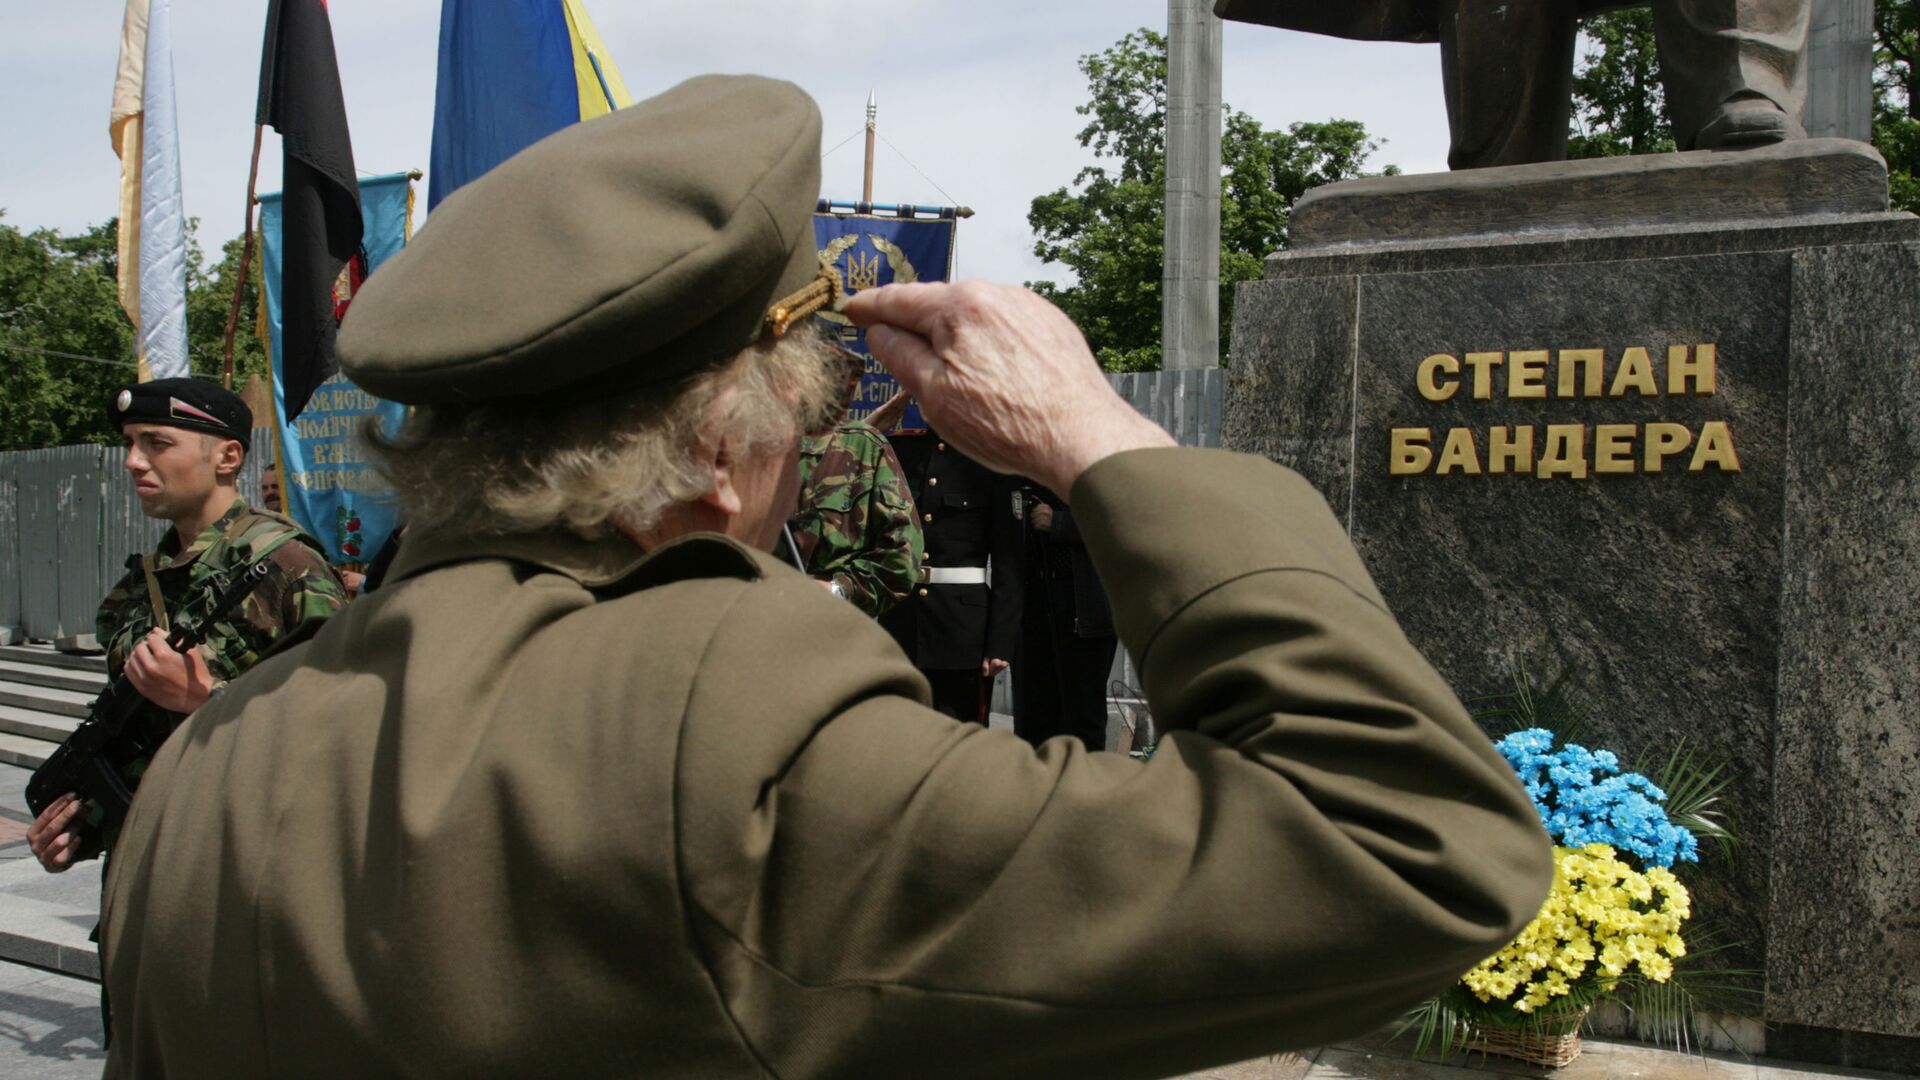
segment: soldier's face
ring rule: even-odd
[[[151,517],[169,520],[197,512],[215,492],[223,441],[178,428],[149,424],[128,424],[123,427],[124,466],[132,478],[144,513]]]

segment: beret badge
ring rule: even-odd
[[[132,390],[122,389],[117,396],[115,404],[117,412],[124,413],[131,407],[133,400]]]

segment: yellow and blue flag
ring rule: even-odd
[[[186,222],[183,207],[170,42],[170,0],[128,0],[123,20],[122,39],[110,117],[110,137],[121,164],[121,191],[118,233],[119,297],[124,309],[136,327],[141,380],[189,375],[186,327]]]
[[[561,128],[630,105],[632,100],[581,0],[445,0],[442,5],[435,110],[428,193],[429,210],[448,195],[532,143]]]

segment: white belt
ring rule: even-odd
[[[951,585],[985,585],[989,583],[989,571],[983,567],[924,567],[920,569],[919,582],[926,584]]]

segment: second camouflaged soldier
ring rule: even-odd
[[[829,431],[806,434],[800,445],[798,510],[789,523],[797,558],[807,574],[870,616],[879,616],[905,598],[917,578],[924,548],[914,503],[897,458],[883,432],[864,420],[846,417]],[[858,390],[866,359],[848,349],[838,350],[847,364],[847,397]]]
[[[211,383],[181,377],[131,385],[118,390],[109,404],[109,418],[122,430],[126,467],[146,515],[173,523],[153,553],[129,558],[127,572],[104,599],[96,620],[96,636],[107,653],[108,674],[116,679],[124,670],[137,691],[153,705],[142,720],[169,733],[219,689],[258,662],[281,636],[305,620],[326,618],[345,605],[346,594],[317,543],[287,517],[250,507],[238,494],[237,479],[251,440],[252,412],[239,397]],[[195,620],[235,572],[263,558],[275,567],[235,614],[211,628],[205,645],[182,655],[165,646],[165,636],[175,618]],[[70,796],[62,796],[41,812],[29,835],[34,853],[49,872],[66,871],[75,860],[75,814],[88,812]],[[110,850],[118,828],[108,828],[106,842]],[[136,780],[145,767],[140,762],[129,773]]]

